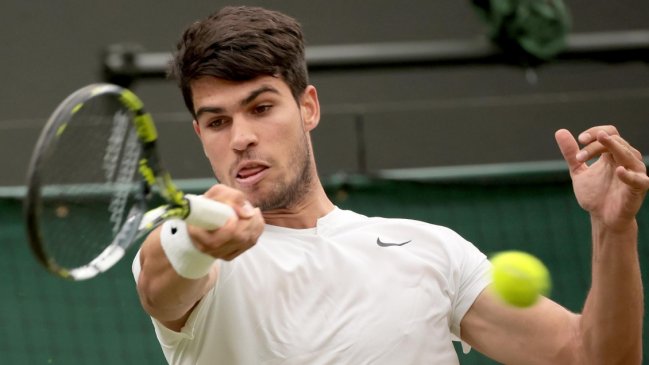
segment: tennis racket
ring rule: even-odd
[[[229,206],[200,196],[185,194],[176,187],[160,160],[156,147],[157,133],[152,117],[144,109],[141,101],[133,92],[113,84],[93,84],[75,91],[59,105],[47,122],[36,144],[28,171],[28,187],[24,208],[30,246],[38,261],[51,272],[60,277],[76,281],[89,279],[109,269],[123,257],[127,249],[161,223],[170,218],[181,218],[192,224],[208,229],[215,229],[223,225],[234,212]]]

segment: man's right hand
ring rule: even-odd
[[[259,209],[252,206],[241,191],[217,183],[204,194],[203,196],[229,205],[236,211],[236,216],[230,218],[222,228],[214,230],[207,230],[193,226],[188,226],[188,232],[197,249],[213,257],[229,261],[233,259],[255,245],[264,228],[264,220]]]
[[[145,311],[168,328],[178,332],[183,327],[192,311],[207,292],[213,288],[219,277],[219,266],[217,261],[211,268],[208,274],[198,279],[188,279],[179,275],[172,266],[161,245],[161,227],[157,227],[143,242],[139,256],[140,271],[137,279],[137,288],[141,303]],[[187,225],[192,244],[199,250],[215,258],[226,260],[231,260],[255,245],[264,228],[264,220],[259,209],[251,206],[242,192],[223,185],[215,185],[204,194],[204,196],[229,205],[234,209],[236,215],[229,218],[225,225],[215,230],[208,230],[194,226]]]

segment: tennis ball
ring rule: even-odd
[[[495,254],[491,259],[492,267],[492,288],[501,299],[508,304],[518,307],[528,307],[536,303],[540,295],[548,295],[551,287],[551,281],[549,272],[543,263],[537,258],[527,253],[519,251],[506,251]]]

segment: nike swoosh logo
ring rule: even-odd
[[[391,243],[383,242],[379,239],[378,237],[376,242],[378,246],[383,247],[398,246],[402,246],[407,244],[411,242],[411,240],[401,243]]]

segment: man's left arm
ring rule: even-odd
[[[592,274],[591,288],[581,315],[574,314],[545,297],[536,305],[527,309],[517,309],[503,305],[488,289],[481,294],[461,322],[463,339],[480,351],[500,362],[511,364],[640,364],[642,356],[643,293],[637,246],[637,223],[635,217],[649,188],[649,179],[640,153],[620,137],[613,125],[590,128],[578,137],[584,147],[581,151],[569,131],[561,130],[556,133],[557,142],[568,165],[576,197],[580,205],[590,213],[593,239]],[[585,162],[595,157],[600,157],[590,166]]]

